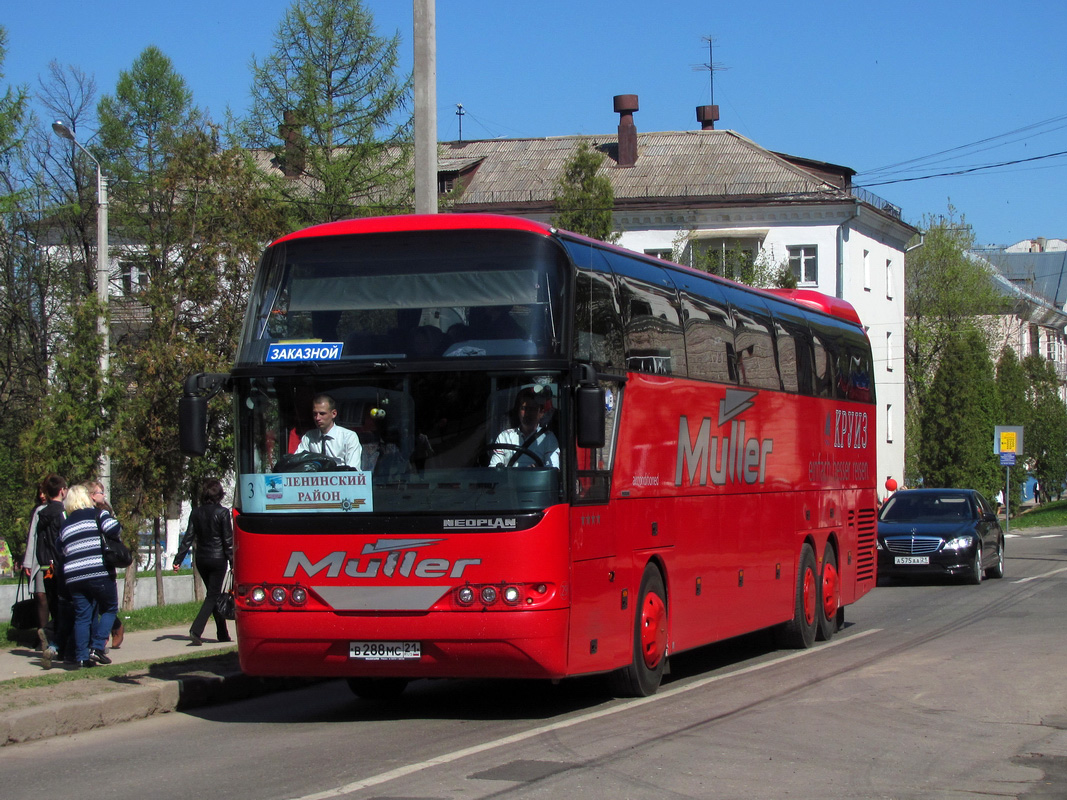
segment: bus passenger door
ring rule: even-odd
[[[618,414],[622,391],[621,382],[601,381],[606,400],[604,448],[576,448],[576,469],[573,501],[570,512],[571,572],[571,604],[568,667],[570,672],[587,672],[607,670],[626,664],[630,659],[632,610],[625,608],[622,593],[625,583],[617,546],[616,506],[610,502],[611,474],[614,458]]]

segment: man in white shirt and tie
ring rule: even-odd
[[[296,454],[307,453],[320,454],[331,457],[341,465],[359,469],[361,465],[361,456],[362,448],[356,433],[334,423],[337,415],[336,404],[333,398],[325,394],[319,394],[313,400],[313,416],[316,427],[303,435],[295,451]]]

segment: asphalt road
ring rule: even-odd
[[[813,798],[1067,798],[1067,644],[1062,617],[1067,609],[1067,531],[1024,534],[1008,541],[1007,576],[975,586],[940,581],[881,587],[847,610],[847,628],[830,642],[806,651],[775,651],[767,635],[758,634],[674,657],[669,680],[652,699],[612,700],[592,678],[552,684],[508,681],[417,682],[393,705],[373,705],[353,698],[342,681],[186,714],[172,714],[83,734],[4,748],[0,753],[4,797],[103,795],[110,800],[209,796],[240,800],[350,798]]]

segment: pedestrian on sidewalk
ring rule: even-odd
[[[88,482],[93,490],[91,495],[94,500],[94,504],[97,509],[106,511],[114,517],[114,511],[106,497],[103,484],[98,481]],[[117,650],[121,645],[125,633],[124,624],[120,616],[116,615],[111,630],[111,647]],[[117,593],[117,575],[116,577],[116,595]]]
[[[233,536],[231,510],[220,504],[224,498],[224,490],[220,480],[211,477],[203,482],[201,494],[201,505],[191,513],[187,530],[183,536],[173,563],[173,570],[177,572],[188,551],[193,548],[195,565],[206,585],[206,596],[189,632],[192,646],[202,646],[202,636],[209,616],[213,617],[216,627],[216,639],[221,642],[231,641],[225,618],[216,608],[228,569],[232,569],[233,559]]]
[[[108,511],[96,508],[96,504],[103,494],[93,483],[82,483],[70,488],[63,503],[68,515],[59,537],[65,584],[70,593],[74,611],[74,658],[80,668],[112,663],[106,653],[106,646],[118,608],[115,576],[111,567],[104,560],[102,537],[121,538],[121,525]]]
[[[58,539],[65,517],[64,502],[67,492],[67,481],[61,476],[53,472],[44,479],[42,487],[45,503],[37,512],[37,521],[34,531],[34,554],[37,570],[34,580],[34,592],[38,599],[38,637],[40,643],[42,664],[50,669],[52,660],[58,656],[64,644],[62,637],[63,611],[69,598],[63,580],[61,568],[62,559],[58,544]],[[47,623],[50,615],[52,620],[51,637]]]

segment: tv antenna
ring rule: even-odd
[[[709,52],[708,62],[692,66],[694,71],[708,71],[709,75],[711,95],[710,99],[711,105],[715,105],[714,96],[714,76],[715,72],[723,71],[729,68],[714,61],[713,52],[714,38],[708,34],[700,38],[707,43]]]

